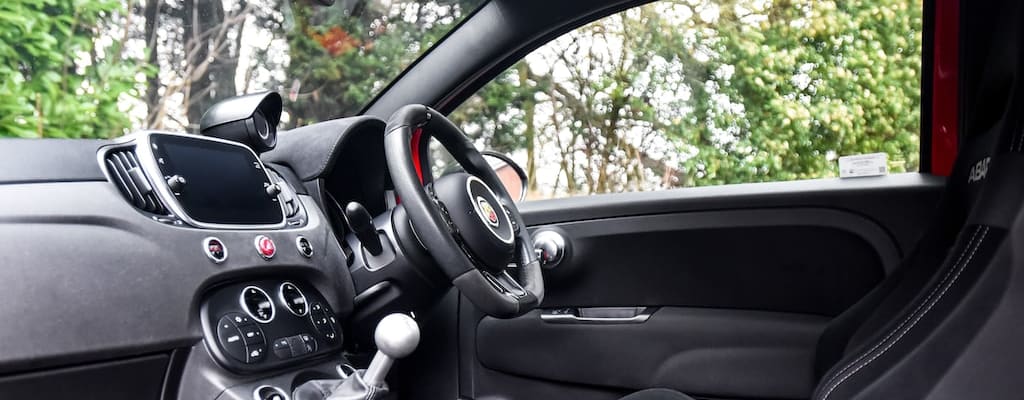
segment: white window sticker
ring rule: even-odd
[[[860,155],[844,156],[839,158],[839,162],[840,178],[849,178],[875,176],[885,175],[888,173],[887,162],[887,153],[873,153]]]

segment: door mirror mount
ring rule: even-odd
[[[495,151],[482,151],[481,153],[498,176],[506,190],[517,202],[523,201],[526,197],[529,185],[528,177],[524,169],[506,155]]]

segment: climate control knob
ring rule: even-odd
[[[306,297],[296,285],[290,282],[284,282],[279,288],[279,298],[293,314],[300,317],[305,317],[308,313],[308,305]]]
[[[274,302],[264,290],[255,286],[248,286],[242,290],[240,297],[240,304],[243,309],[251,317],[258,322],[263,323],[267,323],[274,319],[275,311]]]

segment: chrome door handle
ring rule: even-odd
[[[541,313],[541,320],[548,323],[571,324],[637,324],[646,322],[658,308],[654,307],[594,307],[592,308],[564,308],[545,311]]]

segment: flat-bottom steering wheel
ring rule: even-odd
[[[544,296],[544,285],[539,263],[534,253],[532,239],[516,206],[494,171],[465,134],[443,115],[425,105],[407,105],[396,111],[388,120],[385,137],[385,152],[390,175],[398,196],[409,217],[415,234],[455,287],[481,310],[494,317],[509,318],[521,315],[538,306]],[[422,174],[430,174],[419,163],[421,145],[427,136],[437,139],[466,172],[447,174],[425,185]]]

